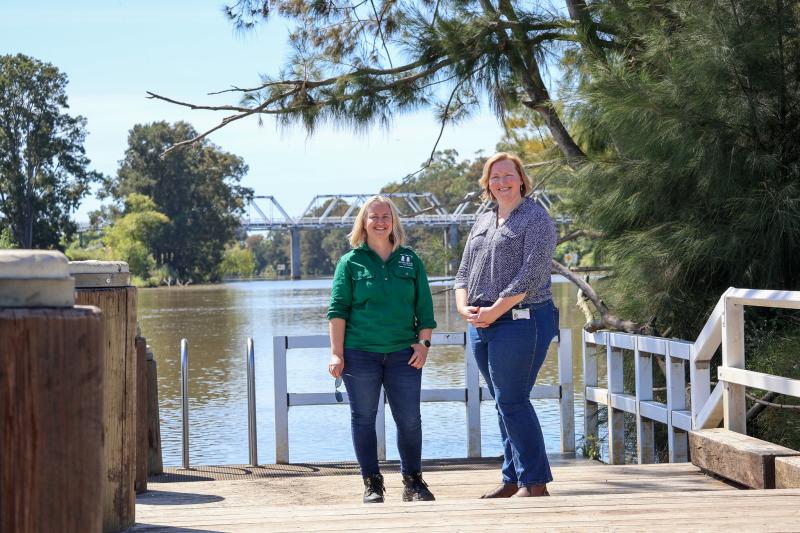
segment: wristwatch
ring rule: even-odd
[[[418,343],[421,344],[427,348],[430,348],[431,344],[430,340],[424,339],[420,339],[419,338]]]

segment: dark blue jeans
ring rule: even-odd
[[[411,348],[389,353],[377,353],[345,348],[343,380],[350,400],[352,438],[362,477],[379,473],[376,430],[375,426],[381,385],[383,385],[397,429],[397,445],[401,462],[401,473],[406,474],[421,472],[421,458],[422,438],[420,408],[420,398],[422,370],[411,367],[408,362],[413,352]]]
[[[534,304],[530,310],[530,319],[512,320],[510,312],[500,318],[487,328],[468,327],[468,337],[474,357],[491,393],[495,399],[504,453],[502,470],[503,482],[520,486],[548,483],[552,478],[540,424],[529,397],[539,371],[545,359],[549,345],[556,333],[553,301],[538,304]]]

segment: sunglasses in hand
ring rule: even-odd
[[[343,381],[341,377],[336,377],[335,380],[334,384],[335,388],[335,393],[334,393],[336,401],[340,403],[343,402],[343,395],[341,391],[339,390],[343,383]]]

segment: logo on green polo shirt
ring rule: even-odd
[[[399,266],[407,268],[413,268],[413,261],[411,255],[401,254],[399,257]]]

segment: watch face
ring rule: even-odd
[[[421,340],[420,343],[426,347],[430,347],[431,346],[431,342],[428,340]]]

